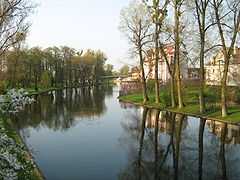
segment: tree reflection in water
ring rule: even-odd
[[[142,109],[131,114],[127,113],[126,120],[121,124],[126,133],[121,137],[121,142],[128,150],[128,165],[119,172],[119,179],[124,180],[157,180],[161,179],[188,180],[196,179],[225,180],[236,180],[240,179],[239,168],[240,164],[240,160],[238,155],[240,150],[240,126],[203,119],[198,119],[179,114],[167,112],[161,112],[157,110],[149,109]]]
[[[55,91],[48,94],[42,95],[36,97],[36,102],[28,107],[22,112],[21,112],[16,116],[12,117],[12,125],[19,131],[26,128],[30,127],[37,128],[41,126],[46,127],[55,131],[59,130],[63,131],[67,130],[75,125],[79,120],[84,119],[92,120],[96,119],[105,113],[106,109],[105,100],[105,96],[109,96],[113,93],[113,89],[111,86],[103,87],[88,88],[74,89],[70,89]]]

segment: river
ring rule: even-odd
[[[38,96],[35,103],[27,107],[24,112],[19,113],[17,117],[13,118],[13,122],[14,126],[20,133],[45,177],[49,180],[131,180],[139,179],[144,180],[170,179],[189,180],[200,179],[217,180],[221,179],[236,180],[240,180],[240,126],[221,123],[221,122],[199,119],[182,115],[165,112],[160,112],[157,110],[140,108],[129,104],[121,103],[116,99],[119,93],[119,87],[103,86],[92,89],[73,89],[58,91],[43,95]]]

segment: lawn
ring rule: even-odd
[[[178,108],[171,108],[170,105],[171,101],[169,92],[168,88],[162,88],[160,92],[160,104],[156,104],[154,100],[156,98],[155,97],[154,93],[149,93],[149,100],[146,104],[142,104],[143,100],[142,94],[138,92],[123,96],[120,96],[119,99],[121,101],[132,103],[150,108],[156,108],[173,112],[179,113],[183,113],[189,115],[206,118],[211,119],[219,120],[229,122],[236,123],[240,123],[240,104],[235,103],[228,108],[229,115],[227,117],[223,118],[221,116],[221,109],[219,104],[218,99],[220,99],[220,93],[217,87],[207,87],[205,92],[206,100],[206,113],[202,114],[199,111],[199,107],[198,98],[199,88],[194,86],[192,87],[185,87],[183,93],[183,97],[185,105],[185,107],[180,109]],[[234,89],[231,89],[229,94],[229,99],[238,98],[237,96],[232,93]],[[239,93],[238,90],[234,93]]]

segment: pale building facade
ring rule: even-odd
[[[155,51],[156,50],[152,49],[148,51],[147,56],[145,59],[144,66],[146,77],[149,81],[149,79],[154,79],[155,73],[154,69],[155,67],[154,63],[155,59]],[[161,54],[161,52],[159,52],[159,56],[160,58],[158,66],[158,73],[159,81],[163,83],[163,84],[168,82],[169,81],[171,77],[168,68],[167,63]],[[174,45],[170,44],[169,45],[165,45],[164,50],[165,51],[167,56],[168,62],[172,67],[173,65],[174,56],[174,52],[175,50]],[[186,62],[184,58],[181,58],[182,60],[180,64],[181,71],[181,75],[182,79],[187,79],[188,75],[188,69],[187,60]]]
[[[224,57],[222,52],[219,52],[218,54],[211,59],[209,63],[205,65],[205,67],[206,81],[207,85],[221,85],[222,77],[223,77],[224,65]],[[227,80],[227,85],[230,86],[240,86],[240,48],[235,47],[237,48],[234,49],[234,54],[230,61],[229,70]]]

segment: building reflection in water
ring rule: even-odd
[[[240,149],[239,140],[240,130],[239,126],[203,119],[199,119],[185,116],[185,115],[166,112],[153,109],[145,109],[143,108],[125,116],[127,120],[122,123],[122,126],[125,131],[125,133],[121,139],[121,143],[128,148],[128,157],[129,161],[127,166],[119,174],[119,179],[157,180],[158,179],[188,180],[197,179],[201,180],[210,179],[214,180],[223,179],[235,180],[240,179],[240,172],[239,168],[240,164]]]
[[[230,144],[240,144],[240,126],[232,124],[228,124],[216,121],[211,120],[207,120],[207,126],[209,127],[209,131],[214,134],[220,138],[221,138],[222,130],[223,132],[226,125],[227,127],[226,135],[225,142],[225,143]]]

